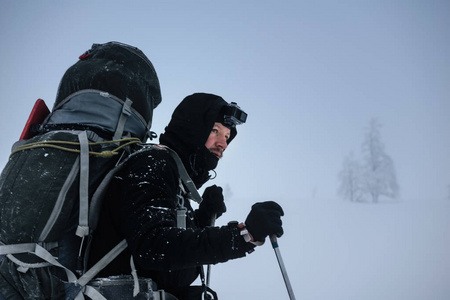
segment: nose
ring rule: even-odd
[[[228,144],[227,145],[227,140],[225,136],[221,135],[217,137],[216,143],[216,147],[221,148],[223,150],[225,150],[226,149]]]

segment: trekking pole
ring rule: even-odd
[[[210,280],[211,266],[209,263],[207,266],[207,273],[206,282],[206,286],[209,287]],[[213,214],[211,218],[211,226],[215,226],[216,216],[216,214]]]
[[[290,300],[295,300],[295,296],[293,292],[292,286],[291,286],[287,272],[283,262],[279,248],[277,241],[277,239],[275,235],[271,235],[270,238],[271,243],[276,255],[281,272],[289,295]]]

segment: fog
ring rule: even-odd
[[[227,150],[217,169],[217,178],[210,182],[225,187],[228,212],[217,221],[219,225],[232,220],[244,221],[253,202],[275,200],[285,208],[284,226],[285,235],[278,241],[297,299],[421,299],[450,299],[450,265],[447,254],[450,249],[450,59],[450,3],[446,1],[319,1],[309,2],[229,1],[222,3],[207,1],[142,1],[40,2],[4,1],[1,12],[0,83],[2,142],[0,146],[0,167],[5,165],[12,145],[19,137],[35,100],[42,97],[51,108],[61,76],[93,44],[115,40],[139,47],[153,63],[160,79],[163,101],[154,112],[153,130],[160,135],[169,120],[172,111],[184,97],[195,92],[208,92],[220,95],[229,102],[235,101],[249,114],[248,122],[238,128],[238,135]],[[400,191],[397,199],[382,198],[379,204],[351,203],[338,196],[339,174],[344,158],[351,152],[360,155],[365,130],[371,118],[377,118],[382,125],[380,133],[386,152],[393,160]],[[212,270],[212,288],[218,290],[220,299],[289,299],[272,249],[267,243],[246,258],[215,266]]]
[[[304,199],[290,199],[283,202],[286,211],[285,224],[286,234],[278,240],[281,254],[297,299],[339,299],[390,300],[411,299],[415,300],[436,299],[448,299],[450,292],[448,281],[450,266],[448,255],[450,235],[449,217],[450,203],[442,202],[429,205],[421,202],[369,204],[357,204],[331,199],[321,201]],[[218,290],[223,299],[289,299],[275,255],[269,242],[262,246],[244,260],[238,260],[215,266],[211,270],[211,285]]]

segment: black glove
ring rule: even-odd
[[[222,192],[223,192],[222,188],[216,185],[214,185],[205,189],[202,197],[203,201],[200,203],[199,208],[196,212],[196,214],[202,227],[205,226],[210,226],[212,218],[214,215],[216,219],[220,217],[226,210],[226,206],[224,202],[224,198]]]
[[[245,222],[248,231],[253,238],[254,241],[259,242],[264,242],[265,238],[270,235],[275,235],[280,238],[284,232],[282,226],[281,216],[285,215],[284,214],[283,209],[276,202],[270,201],[266,201],[268,202],[257,203],[253,205],[251,210]]]

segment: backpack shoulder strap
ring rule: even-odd
[[[118,164],[107,173],[97,188],[92,197],[90,205],[89,214],[89,223],[92,230],[95,230],[97,227],[99,219],[99,212],[108,187],[111,181],[117,172],[122,169],[122,168],[125,163],[129,158],[129,157]]]
[[[181,160],[176,152],[168,147],[163,145],[160,145],[150,144],[157,149],[163,149],[167,150],[176,163],[179,174],[182,181],[186,186],[192,199],[199,204],[201,203],[203,199],[202,198],[199,193],[194,183],[188,174]]]
[[[89,212],[89,222],[91,230],[95,230],[98,224],[99,212],[108,187],[112,179],[118,171],[122,169],[125,164],[128,160],[140,151],[135,151],[109,171],[100,184],[92,197]],[[189,176],[181,160],[175,151],[165,146],[154,144],[143,144],[143,147],[151,149],[166,150],[175,161],[179,172],[181,181],[185,184],[189,191],[191,198],[199,204],[202,200],[192,180]],[[125,239],[118,244],[83,275],[77,281],[78,286],[86,286],[90,280],[92,280],[97,274],[120,254],[128,246]],[[138,290],[138,285],[136,285],[137,275],[133,273],[133,277],[135,281],[135,288],[134,295]],[[131,262],[132,272],[136,273],[132,257]]]

